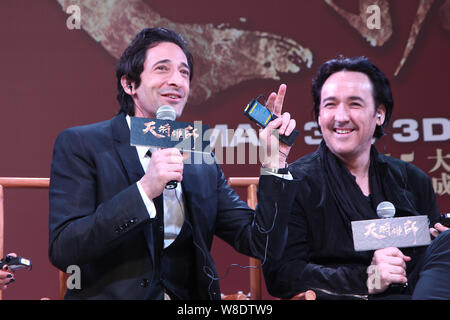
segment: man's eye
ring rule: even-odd
[[[161,70],[164,71],[169,69],[167,67],[163,65],[160,65],[156,67],[157,70]]]

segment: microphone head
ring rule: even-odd
[[[392,203],[388,201],[384,201],[380,203],[379,203],[376,210],[377,214],[379,218],[391,218],[395,216],[396,209]]]
[[[164,106],[159,107],[156,113],[156,117],[157,119],[166,120],[170,120],[174,121],[176,118],[176,114],[175,110],[172,106],[166,105],[162,105]]]

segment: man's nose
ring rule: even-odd
[[[184,79],[181,73],[177,70],[176,70],[172,72],[171,72],[168,79],[168,84],[173,86],[180,87],[181,87],[184,80]]]
[[[337,106],[335,114],[335,121],[338,122],[344,123],[349,121],[350,120],[350,116],[348,107],[343,103],[341,103]]]

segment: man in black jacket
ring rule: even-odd
[[[79,266],[81,273],[80,286],[67,290],[66,299],[221,299],[216,267],[210,253],[214,234],[222,238],[239,252],[263,259],[267,256],[277,258],[283,249],[287,224],[287,214],[293,201],[295,182],[286,180],[275,175],[265,175],[260,178],[258,194],[258,208],[254,213],[228,185],[219,164],[185,164],[179,150],[174,148],[155,150],[130,145],[130,116],[153,118],[161,105],[171,105],[179,117],[187,101],[193,72],[193,59],[182,38],[173,31],[163,28],[143,29],[123,54],[117,66],[118,99],[121,106],[119,114],[111,120],[64,130],[55,141],[50,183],[49,254],[51,262],[63,272],[71,265]],[[283,84],[277,93],[271,93],[267,105],[280,117],[269,124],[261,140],[268,145],[275,137],[266,133],[279,128],[281,133],[289,134],[296,125],[287,113],[280,115],[286,88]],[[264,164],[275,170],[285,167],[285,157],[264,157]],[[165,190],[168,181],[178,181],[177,189]],[[283,155],[289,153],[289,147],[281,143],[279,152]]]
[[[288,228],[288,241],[281,260],[268,262],[263,268],[269,292],[273,295],[287,298],[305,290],[313,289],[319,298],[330,299],[392,297],[393,293],[416,298],[449,298],[450,246],[450,231],[439,223],[439,211],[431,181],[425,173],[413,165],[378,153],[371,140],[383,136],[383,128],[388,124],[393,108],[393,101],[389,83],[383,73],[366,58],[339,58],[322,64],[313,83],[314,112],[324,139],[317,151],[301,158],[289,166],[289,172],[300,182]],[[353,247],[351,221],[377,218],[376,208],[379,203],[386,200],[393,203],[396,208],[396,216],[428,215],[433,236],[442,233],[429,248],[423,247],[400,249],[391,247],[374,251],[356,252]],[[369,264],[378,269],[378,286],[367,285]]]

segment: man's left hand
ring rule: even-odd
[[[273,92],[269,96],[266,106],[270,111],[278,117],[278,118],[270,122],[260,134],[260,140],[265,150],[263,158],[261,160],[264,167],[277,168],[284,168],[286,165],[287,157],[290,151],[291,147],[279,141],[272,133],[276,129],[279,135],[284,135],[289,136],[295,128],[296,124],[295,120],[291,118],[290,114],[286,112],[282,114],[282,109],[287,87],[285,84],[281,84],[277,93]]]
[[[447,227],[446,227],[440,223],[436,223],[434,226],[434,228],[430,228],[430,233],[433,237],[437,237],[440,233],[450,229]]]

